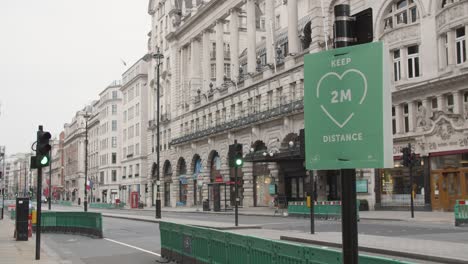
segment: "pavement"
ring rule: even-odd
[[[9,219],[9,214],[6,213],[3,220],[0,220],[0,256],[2,264],[28,264],[32,263],[61,264],[61,259],[57,257],[55,253],[43,243],[41,243],[41,249],[40,260],[35,260],[35,236],[30,237],[28,241],[17,241],[13,237],[15,228],[14,221]]]

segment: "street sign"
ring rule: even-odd
[[[364,168],[382,168],[393,167],[391,117],[391,96],[386,58],[382,41],[367,44],[342,48],[308,55],[305,58],[304,74],[305,78],[305,123],[306,165],[307,169],[314,170]]]

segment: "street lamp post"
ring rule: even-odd
[[[4,215],[4,209],[5,191],[5,161],[6,157],[5,152],[5,146],[1,147],[0,148],[0,156],[1,156],[3,161],[2,176],[2,189],[1,187],[2,195],[2,203],[1,214],[1,218],[3,221]]]
[[[161,208],[160,185],[160,67],[162,63],[164,56],[160,51],[158,46],[156,53],[152,55],[156,62],[157,79],[156,96],[156,123],[157,129],[156,142],[157,140],[156,147],[156,161],[157,165],[156,176],[156,204],[155,208],[156,212],[156,219],[161,219]]]
[[[88,160],[88,119],[90,116],[90,115],[87,111],[84,116],[85,120],[85,172],[84,191],[84,212],[87,212],[88,201],[87,192],[87,180]]]
[[[52,162],[53,158],[52,153],[52,149],[51,147],[50,154],[49,171],[49,182],[48,203],[48,209],[51,210],[51,201],[52,193],[51,195],[52,189],[52,183],[51,179],[52,169]]]

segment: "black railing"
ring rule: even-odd
[[[206,137],[217,133],[221,133],[229,130],[265,121],[266,120],[289,114],[295,112],[302,112],[304,107],[302,99],[297,101],[292,102],[264,111],[257,113],[253,113],[245,117],[240,117],[235,120],[226,122],[203,130],[194,132],[175,139],[171,141],[171,145],[175,145]]]

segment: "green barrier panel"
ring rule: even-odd
[[[12,220],[16,220],[16,210],[12,209],[10,212],[10,219]]]
[[[102,217],[100,213],[80,212],[53,212],[47,211],[41,213],[41,230],[45,232],[49,231],[53,231],[65,233],[76,233],[80,234],[96,236],[102,238]]]
[[[181,263],[235,263],[260,264],[342,264],[342,252],[337,250],[308,246],[280,241],[270,240],[227,232],[198,227],[181,225],[164,222],[160,222],[161,246],[161,252],[164,257]],[[366,264],[386,264],[409,263],[392,259],[372,256],[359,255],[359,263]]]
[[[227,247],[227,252],[226,254],[227,258],[225,263],[231,264],[244,263],[249,263],[250,249],[248,242],[248,238],[242,235],[231,233],[226,233]]]
[[[211,262],[210,263],[220,264],[224,264],[226,259],[227,241],[225,232],[219,232],[215,230],[212,230],[208,231],[207,229],[209,236],[209,250]]]
[[[303,246],[305,259],[306,260],[305,264],[341,264],[343,263],[342,258],[342,252],[335,250],[331,249],[327,249],[310,246]]]
[[[454,207],[455,221],[455,226],[459,226],[463,224],[468,224],[468,201],[466,200],[457,200]]]
[[[276,253],[275,262],[277,264],[306,264],[305,253],[305,248],[296,244],[288,243],[287,242],[275,241],[273,245],[273,251],[275,255]]]
[[[250,255],[249,262],[247,263],[258,264],[269,264],[274,263],[273,254],[273,241],[255,237],[248,237],[248,243],[250,247]]]
[[[212,242],[210,242],[209,234],[207,233],[211,230],[210,229],[200,228],[196,228],[192,234],[193,234],[192,241],[192,252],[195,257],[199,260],[206,263],[210,263],[210,253],[213,249],[211,248]],[[226,248],[223,248],[222,251],[225,252]]]
[[[320,201],[316,203],[318,204],[314,204],[314,213],[316,218],[320,219],[324,219],[337,220],[341,219],[341,201]],[[310,216],[310,209],[305,202],[290,202],[288,205],[288,215],[297,215]],[[360,201],[358,200],[356,202],[357,214],[358,222],[360,218],[359,215],[359,211]]]

